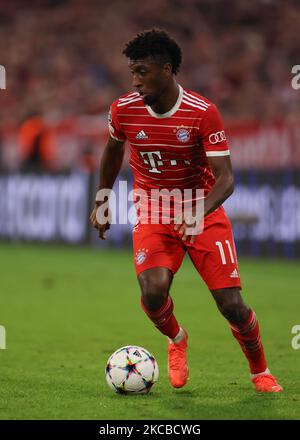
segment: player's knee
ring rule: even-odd
[[[246,320],[249,313],[248,309],[244,306],[236,303],[234,302],[230,302],[232,303],[227,303],[222,306],[221,312],[226,319],[232,323],[238,325],[242,324]]]
[[[247,318],[249,313],[249,309],[243,301],[239,289],[234,288],[230,289],[219,289],[218,291],[214,291],[213,294],[216,301],[218,307],[223,316],[232,323],[238,325],[243,323]]]
[[[153,311],[157,310],[161,307],[168,295],[169,291],[170,284],[169,279],[164,277],[160,278],[152,277],[146,276],[148,277],[140,277],[139,279],[141,290],[143,303],[144,303],[146,307]]]
[[[148,308],[153,311],[159,309],[163,304],[165,300],[168,295],[168,289],[167,285],[162,283],[156,282],[152,283],[147,283],[142,290],[142,296],[143,302],[146,306]]]

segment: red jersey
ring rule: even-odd
[[[128,140],[130,147],[130,164],[134,177],[134,187],[148,191],[154,188],[171,190],[176,188],[181,190],[188,189],[203,189],[205,196],[214,184],[215,180],[207,160],[208,156],[225,156],[230,154],[224,131],[222,120],[216,106],[204,97],[192,91],[184,89],[179,84],[179,95],[177,101],[171,110],[163,114],[156,114],[150,106],[145,105],[138,92],[132,92],[122,96],[111,105],[109,116],[109,129],[111,137],[120,140]]]

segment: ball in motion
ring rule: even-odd
[[[110,388],[117,393],[126,394],[137,394],[148,393],[158,380],[159,371],[158,369],[158,365],[154,357],[144,348],[137,346],[125,346],[115,351],[108,360],[106,367],[106,380]]]

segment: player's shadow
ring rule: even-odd
[[[172,393],[176,399],[170,406],[174,409],[185,409],[185,403],[189,402],[189,408],[192,400],[193,413],[189,415],[194,419],[220,419],[229,420],[242,419],[246,420],[255,419],[265,420],[272,419],[278,419],[282,418],[279,401],[282,401],[282,396],[275,393],[271,393],[267,394],[257,393],[253,390],[246,388],[243,391],[244,397],[240,398],[234,390],[230,391],[224,390],[225,397],[231,396],[232,400],[230,402],[222,400],[222,393],[220,393],[219,400],[214,398],[211,404],[207,398],[207,388],[201,390],[201,387],[190,390],[174,390]],[[201,396],[203,396],[203,400],[201,402]]]

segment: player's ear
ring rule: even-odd
[[[168,75],[172,75],[172,64],[169,62],[168,62],[164,64],[163,67],[164,72]]]

